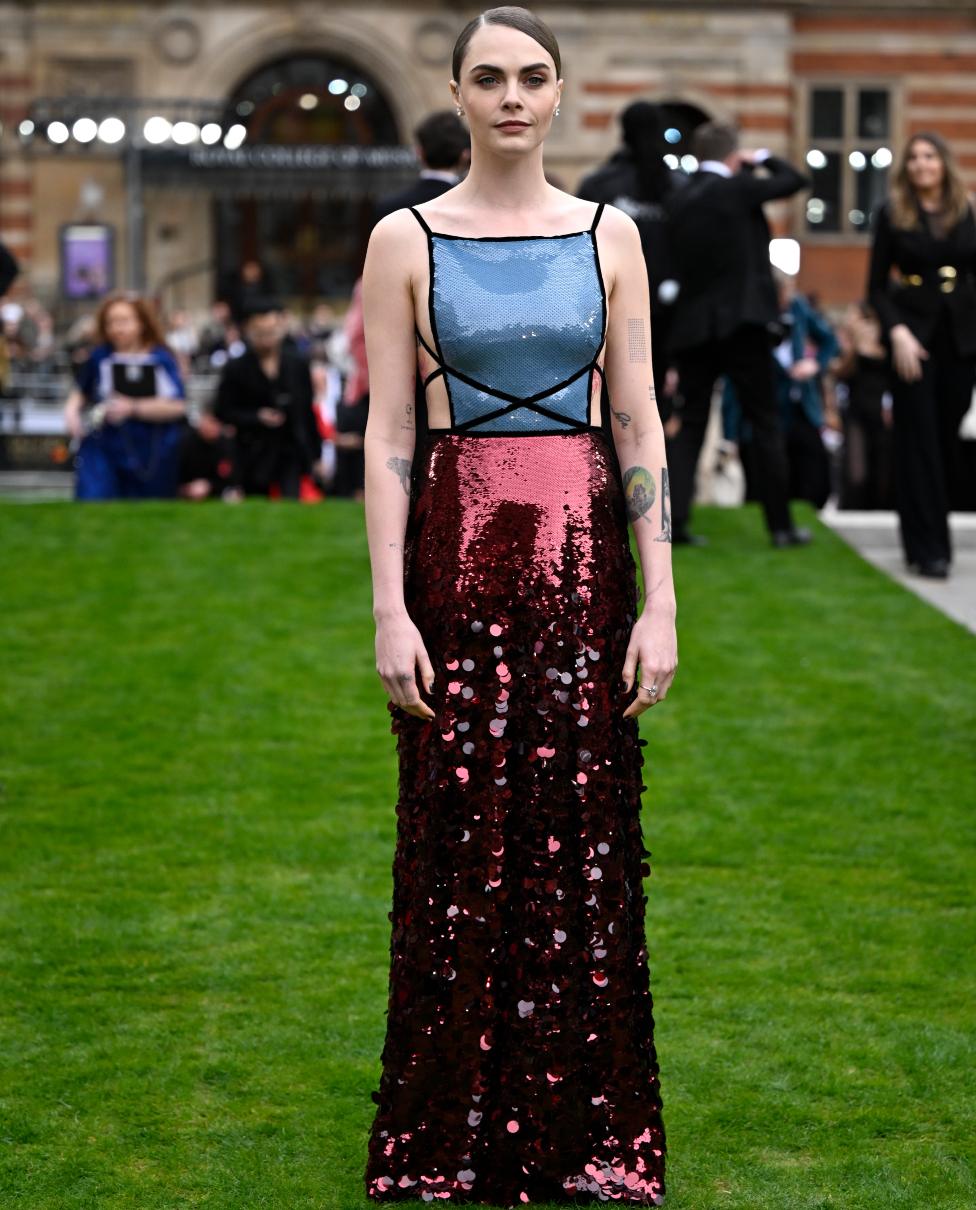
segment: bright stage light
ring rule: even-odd
[[[46,132],[47,137],[50,142],[56,145],[60,145],[66,142],[70,136],[69,130],[65,123],[56,119],[48,125]]]
[[[236,150],[244,143],[246,136],[246,128],[241,124],[234,124],[227,132],[224,139],[224,146],[229,150]]]
[[[776,268],[790,276],[794,276],[799,272],[800,264],[800,244],[793,238],[773,238],[769,244],[769,256],[771,264]]]
[[[126,127],[122,120],[113,116],[105,118],[98,126],[98,136],[101,141],[107,144],[113,145],[121,141],[125,137]]]
[[[156,145],[164,143],[170,138],[172,131],[172,124],[163,116],[153,116],[146,121],[143,133],[147,142]]]
[[[195,123],[185,120],[181,120],[174,124],[171,135],[173,142],[184,147],[196,141],[200,135],[199,127]]]
[[[71,130],[72,136],[77,142],[84,144],[89,143],[96,138],[98,131],[98,124],[92,119],[87,117],[83,117],[78,119],[74,122]]]

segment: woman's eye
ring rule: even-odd
[[[532,85],[537,86],[541,85],[545,83],[545,77],[535,75],[527,79],[527,83]]]
[[[496,77],[486,75],[478,78],[477,82],[479,85],[483,85],[487,83],[492,83],[496,82]]]

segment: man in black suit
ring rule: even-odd
[[[670,335],[680,381],[680,429],[668,446],[674,542],[696,544],[703,540],[687,532],[696,472],[716,379],[726,374],[734,384],[745,416],[751,421],[761,500],[772,543],[779,548],[810,542],[810,531],[794,527],[789,509],[787,461],[775,395],[772,351],[780,309],[769,260],[769,229],[762,207],[764,202],[789,197],[809,184],[808,179],[786,162],[765,152],[739,151],[737,130],[721,123],[706,123],[695,132],[692,145],[700,166],[687,187],[674,195],[670,206],[672,251],[680,288]]]
[[[468,133],[458,116],[449,111],[440,111],[430,115],[419,124],[414,133],[417,153],[423,167],[416,181],[402,191],[378,201],[375,209],[374,224],[387,215],[401,208],[418,205],[437,197],[458,183],[469,162],[470,154],[470,141]]]

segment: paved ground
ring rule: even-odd
[[[976,634],[976,513],[953,513],[950,518],[954,555],[950,578],[946,581],[933,580],[907,573],[899,541],[896,513],[890,512],[859,512],[839,511],[829,505],[820,514],[820,519],[842,537],[865,558],[910,590]]]

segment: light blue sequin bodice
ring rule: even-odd
[[[593,379],[606,335],[606,297],[600,269],[595,232],[603,207],[599,207],[590,230],[562,236],[504,237],[455,237],[432,232],[417,210],[412,210],[428,234],[430,257],[430,319],[435,348],[426,347],[439,366],[426,380],[444,376],[450,409],[452,431],[488,434],[535,434],[589,429]]]

